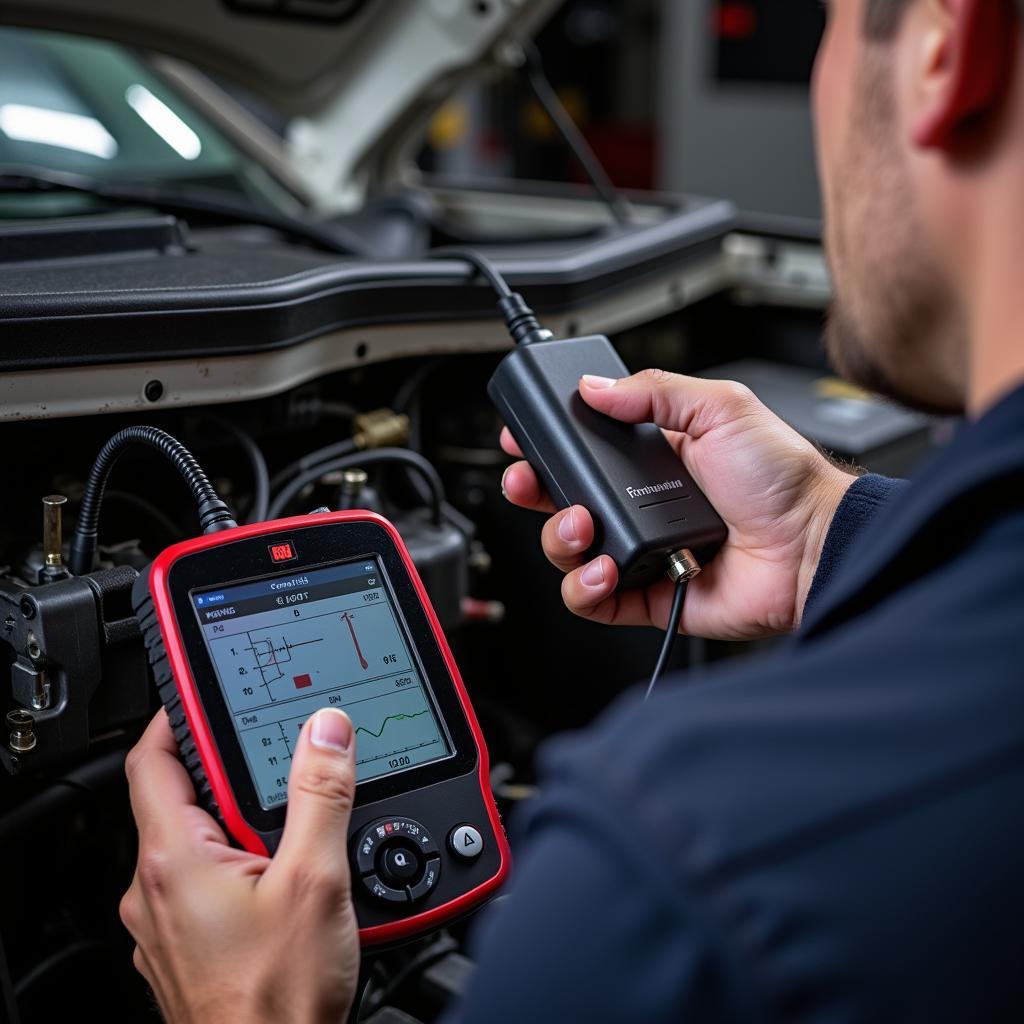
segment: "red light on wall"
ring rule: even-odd
[[[271,545],[269,550],[272,561],[277,562],[281,562],[294,560],[297,557],[292,542],[282,542],[282,543]]]
[[[751,4],[740,2],[721,3],[714,12],[714,31],[719,38],[734,41],[740,41],[748,39],[756,33],[758,25],[757,12]]]

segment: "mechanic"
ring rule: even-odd
[[[834,0],[813,83],[829,250],[837,300],[827,333],[835,363],[851,379],[921,409],[967,414],[968,424],[908,485],[838,470],[738,386],[649,372],[619,381],[584,379],[582,398],[611,417],[659,423],[730,528],[727,546],[687,593],[683,632],[744,640],[793,632],[768,658],[659,689],[646,705],[632,692],[594,728],[550,744],[541,760],[541,794],[514,823],[520,852],[511,896],[484,917],[477,943],[478,967],[457,1021],[1019,1021],[1024,1019],[1024,869],[1024,655],[1024,286],[1024,27],[1019,0]],[[199,810],[161,712],[129,759],[128,771],[141,840],[138,870],[121,912],[138,945],[136,959],[169,1021],[337,1021],[353,1000],[358,958],[345,848],[355,754],[350,722],[327,710],[308,723],[292,770],[287,829],[272,863],[230,848],[212,820]],[[542,532],[546,554],[566,572],[562,593],[572,611],[602,623],[665,624],[669,584],[641,593],[615,593],[616,567],[606,558],[580,565],[594,528],[585,508],[554,514]],[[503,489],[516,504],[552,511],[527,464],[507,471]]]

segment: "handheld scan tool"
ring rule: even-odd
[[[309,515],[226,530],[180,543],[164,551],[136,583],[133,597],[159,691],[183,758],[203,803],[240,847],[272,856],[284,827],[290,758],[302,724],[320,707],[338,707],[350,715],[356,734],[357,784],[350,834],[353,892],[364,946],[398,941],[434,928],[482,903],[497,890],[509,868],[510,854],[489,787],[487,751],[465,688],[421,581],[395,528],[375,513],[350,511]]]

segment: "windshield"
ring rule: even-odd
[[[104,181],[199,185],[242,196],[260,207],[295,210],[296,200],[261,165],[240,150],[153,72],[141,58],[117,44],[54,33],[4,28],[0,30],[0,165],[4,169],[15,167],[71,172]],[[79,193],[0,195],[0,216],[12,217],[94,212],[101,201]]]

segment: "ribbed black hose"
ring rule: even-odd
[[[165,431],[147,426],[132,426],[119,431],[104,445],[93,466],[86,484],[70,549],[69,568],[75,576],[92,571],[98,540],[98,520],[104,494],[111,471],[124,450],[131,445],[142,444],[152,447],[170,461],[191,489],[198,510],[201,532],[209,533],[237,526],[225,502],[221,500],[198,462],[186,447]]]

